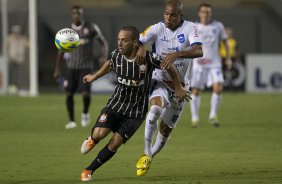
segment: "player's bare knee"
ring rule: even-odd
[[[95,128],[92,130],[92,134],[91,136],[95,143],[97,143],[102,140],[102,139],[108,135],[108,131],[104,128]]]
[[[151,106],[155,106],[153,105],[158,106],[162,108],[164,107],[164,102],[163,97],[159,96],[155,96],[157,97],[153,97],[150,101]]]
[[[201,89],[193,88],[192,90],[192,94],[196,96],[199,96],[201,91],[199,90]]]
[[[219,84],[215,84],[213,87],[213,92],[219,95],[222,93],[223,88],[222,84],[218,83]]]
[[[112,151],[116,152],[121,145],[122,145],[124,141],[122,137],[117,133],[115,133],[111,139],[108,145],[108,148]]]

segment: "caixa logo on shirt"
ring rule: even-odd
[[[185,41],[185,39],[184,34],[181,34],[177,36],[178,40],[180,43],[184,43]]]
[[[125,79],[121,77],[118,77],[118,81],[121,85],[122,84],[129,86],[140,86],[144,84],[144,80],[137,80]]]

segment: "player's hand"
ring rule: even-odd
[[[179,99],[180,100],[185,100],[189,102],[191,99],[192,101],[191,95],[190,97],[191,91],[189,91],[185,89],[182,87],[180,88],[175,90],[175,97]]]
[[[228,70],[231,70],[232,68],[232,60],[227,58],[226,60],[225,58],[225,64]]]
[[[58,80],[61,75],[61,74],[59,70],[55,70],[54,74],[53,75],[54,79],[57,80]]]
[[[136,54],[136,61],[138,65],[144,64],[145,63],[146,51],[145,47],[142,45],[143,46],[139,46]]]
[[[93,74],[89,74],[83,77],[83,82],[86,83],[90,83],[94,81],[94,75]]]
[[[162,69],[169,69],[169,68],[174,61],[178,58],[178,56],[177,52],[173,52],[175,53],[161,53],[164,54],[166,56],[164,60],[165,61],[162,61],[160,66],[161,66]]]

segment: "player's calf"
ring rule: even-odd
[[[145,148],[144,150],[145,154],[152,156],[151,155],[152,140],[157,129],[157,121],[161,115],[162,111],[162,108],[156,105],[152,105],[148,114],[146,118],[145,133]]]

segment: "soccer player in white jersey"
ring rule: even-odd
[[[185,77],[187,71],[191,70],[192,64],[192,58],[201,57],[202,55],[202,44],[199,39],[196,27],[194,23],[182,19],[182,12],[183,4],[178,0],[171,0],[166,3],[164,14],[164,20],[147,28],[144,32],[140,34],[140,42],[143,44],[153,44],[153,51],[160,55],[164,55],[165,59],[160,65],[165,68],[168,67],[172,64],[174,64],[178,70],[182,84],[185,85],[184,77]],[[153,157],[163,149],[169,137],[171,132],[177,123],[184,107],[185,103],[186,102],[175,99],[174,95],[174,91],[171,78],[166,74],[168,73],[157,69],[154,70],[153,77],[154,81],[151,88],[150,101],[151,106],[146,118],[145,133],[145,145],[144,154],[139,159],[136,165],[137,169],[137,176],[142,176],[146,174],[148,170]],[[155,143],[152,147],[152,141],[155,133],[158,128],[157,121],[160,118],[160,127],[156,137]],[[139,49],[140,52],[139,57],[143,52],[144,47],[140,46]],[[186,90],[189,86],[185,86]]]
[[[212,86],[213,93],[211,99],[211,107],[209,117],[210,121],[215,127],[219,127],[218,112],[219,106],[221,99],[221,95],[223,86],[222,85],[224,81],[221,66],[221,59],[219,53],[219,47],[220,41],[223,41],[227,54],[226,63],[230,65],[231,61],[227,41],[226,42],[227,36],[225,32],[224,27],[222,23],[214,20],[212,20],[212,7],[208,4],[204,3],[199,6],[198,10],[198,14],[200,21],[197,25],[199,37],[200,37],[203,43],[203,57],[193,59],[192,81],[191,82],[192,92],[190,106],[192,117],[192,127],[195,128],[199,126],[199,119],[200,97],[200,92],[204,89],[205,85]]]

